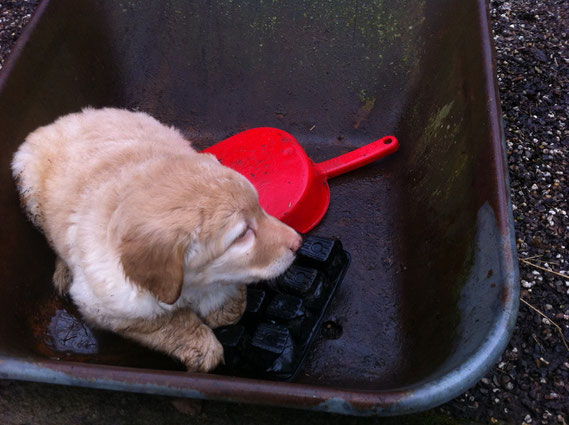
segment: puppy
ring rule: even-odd
[[[276,277],[288,268],[302,242],[299,234],[264,211],[260,206],[256,190],[246,178],[221,164],[212,155],[197,153],[176,129],[163,125],[147,114],[115,109],[86,109],[79,113],[68,115],[30,134],[13,157],[12,170],[24,208],[32,222],[41,229],[58,256],[53,283],[62,294],[68,292],[86,320],[92,325],[111,330],[181,360],[190,371],[206,372],[216,367],[223,359],[223,349],[210,329],[237,322],[245,308],[245,284]]]

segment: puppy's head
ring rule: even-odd
[[[114,218],[120,260],[127,276],[131,281],[150,291],[161,301],[172,304],[179,298],[183,285],[202,287],[213,283],[224,284],[249,283],[278,276],[288,268],[302,242],[300,235],[291,228],[265,212],[259,204],[258,195],[251,183],[240,174],[222,165],[211,155],[197,154],[193,157],[172,159],[166,164],[156,164],[137,180],[129,194],[124,196]]]

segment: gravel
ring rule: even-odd
[[[0,71],[5,61],[12,49],[14,42],[20,35],[22,30],[29,21],[33,12],[40,1],[34,0],[28,1],[6,0],[0,0]]]
[[[464,419],[492,423],[565,425],[569,423],[569,349],[566,344],[569,339],[569,162],[569,0],[525,0],[513,1],[495,0],[490,3],[497,54],[498,76],[506,134],[514,215],[520,262],[522,300],[517,325],[510,343],[497,366],[473,388],[456,399],[416,420],[407,418],[400,423],[423,423],[427,419],[433,423],[463,423]],[[261,418],[279,423],[307,422],[324,423],[357,423],[350,419],[329,415],[294,413],[288,410],[256,407],[246,409],[221,403],[207,403],[205,408],[179,409],[175,415],[170,413],[171,406],[165,397],[125,395],[92,390],[59,388],[40,384],[0,381],[0,413],[12,412],[13,423],[33,422],[38,414],[52,414],[55,421],[73,418],[82,423],[95,423],[107,417],[114,423],[129,423],[131,416],[125,414],[131,405],[139,406],[151,422],[175,418],[175,423],[189,423],[181,415],[187,410],[196,411],[197,423],[235,423],[235,418],[240,417],[239,422],[252,423]],[[33,1],[0,0],[0,68],[38,3]],[[78,406],[78,398],[83,397],[83,405],[95,412],[92,421],[83,416],[64,415],[65,407],[53,407],[45,398],[52,390],[55,397],[69,398]],[[111,400],[107,414],[100,409]]]

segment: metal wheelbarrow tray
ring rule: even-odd
[[[359,415],[393,415],[427,409],[451,399],[475,384],[499,358],[512,333],[519,301],[517,261],[493,54],[486,4],[483,0],[397,1],[180,1],[43,0],[0,76],[1,210],[3,221],[0,243],[0,377],[129,391],[286,406]],[[55,295],[51,282],[55,259],[43,236],[31,226],[20,209],[8,166],[13,154],[28,133],[62,115],[90,105],[138,108],[182,129],[200,150],[242,130],[263,126],[278,127],[293,134],[317,162],[347,152],[389,133],[399,137],[401,150],[392,157],[337,179],[331,183],[332,203],[325,219],[312,233],[340,238],[352,257],[352,264],[325,317],[336,329],[332,338],[319,335],[296,381],[291,383],[187,373],[167,358],[108,333],[87,329],[70,302]]]

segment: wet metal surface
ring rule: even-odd
[[[497,360],[510,335],[517,310],[517,269],[497,95],[485,2],[473,0],[461,2],[390,1],[338,2],[173,1],[44,0],[0,76],[0,188],[4,226],[0,242],[0,311],[0,376],[122,390],[293,406],[351,414],[395,414],[425,409],[444,402],[468,388]],[[316,162],[343,154],[389,133],[399,137],[401,150],[392,157],[330,181],[332,199],[328,214],[312,233],[341,239],[353,262],[327,316],[334,338],[318,337],[295,384],[181,373],[181,365],[115,335],[88,328],[69,301],[56,297],[51,284],[55,258],[43,238],[23,216],[9,172],[10,158],[27,133],[59,116],[86,106],[122,106],[143,110],[181,129],[200,150],[240,131],[257,126],[278,127],[293,134]]]

